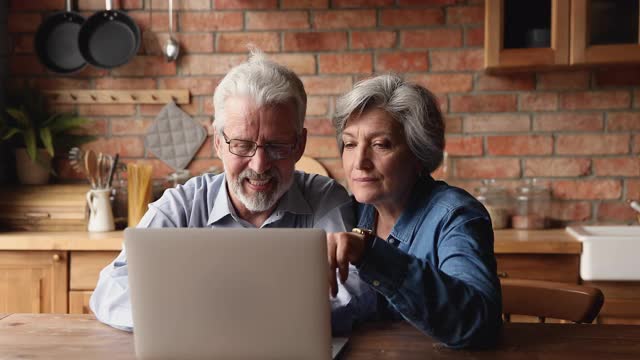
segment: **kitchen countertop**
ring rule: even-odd
[[[423,334],[405,322],[387,323],[374,321],[355,330],[339,358],[344,359],[517,359],[541,358],[558,359],[574,358],[579,359],[640,359],[640,326],[611,325],[529,323],[505,323],[499,343],[495,348],[483,350],[456,350],[448,349],[430,337]],[[3,359],[63,358],[68,359],[135,359],[133,334],[114,329],[97,321],[93,315],[29,314],[0,314],[0,344]]]
[[[0,232],[0,250],[56,250],[79,251],[118,251],[122,249],[123,231],[101,233],[77,232]],[[566,233],[564,229],[532,230],[519,230],[507,229],[495,231],[495,241],[494,248],[496,254],[524,253],[553,254],[581,254],[582,244]]]

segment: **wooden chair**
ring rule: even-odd
[[[503,302],[503,316],[505,321],[509,323],[511,314],[525,315],[538,317],[540,322],[545,322],[546,318],[566,320],[578,323],[591,323],[597,316],[604,302],[604,296],[601,290],[593,287],[544,281],[517,279],[501,279]]]

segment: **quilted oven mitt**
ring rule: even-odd
[[[153,125],[149,127],[145,136],[145,148],[175,170],[180,170],[185,168],[206,139],[206,131],[200,123],[194,120],[186,113],[179,108],[174,102],[170,102],[164,107],[156,117]]]

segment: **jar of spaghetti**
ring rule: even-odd
[[[515,198],[515,206],[514,213],[511,219],[513,228],[518,229],[543,229],[547,227],[548,218],[550,210],[550,202],[551,198],[549,189],[541,184],[535,179],[525,179],[522,185],[516,189]]]

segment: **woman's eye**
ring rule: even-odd
[[[355,148],[355,144],[350,142],[345,142],[344,144],[344,148],[346,149],[350,149]]]
[[[377,142],[372,145],[375,149],[389,149],[391,148],[391,144],[388,142]]]

